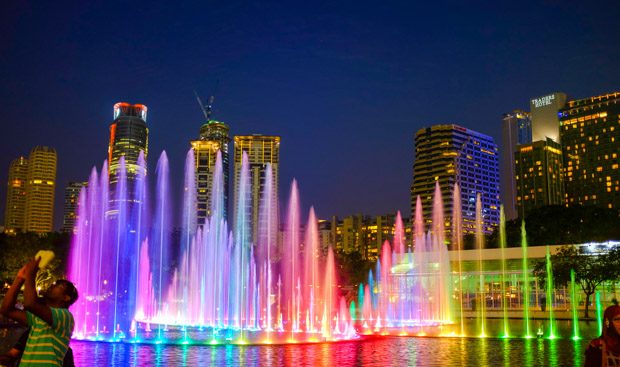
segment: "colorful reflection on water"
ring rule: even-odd
[[[385,337],[359,341],[319,344],[252,346],[227,345],[217,346],[155,345],[136,345],[74,341],[73,346],[76,365],[119,366],[180,366],[233,365],[255,366],[276,365],[317,366],[376,365],[387,366],[396,365],[441,366],[452,365],[475,366],[582,366],[585,347],[589,341],[575,341],[568,339],[516,339],[512,340],[481,338],[417,338]]]
[[[584,362],[584,352],[588,342],[596,333],[596,322],[580,324],[585,338],[575,341],[569,338],[557,339],[446,338],[374,337],[358,341],[317,344],[244,346],[236,345],[136,345],[120,343],[104,343],[71,341],[77,365],[118,366],[181,366],[234,365],[254,366],[277,365],[312,366],[345,366],[350,365],[381,366],[439,366],[452,365],[475,366],[582,366]],[[500,320],[489,320],[490,328],[502,328]],[[561,330],[572,328],[571,322],[560,322],[558,326]],[[515,324],[519,324],[521,320],[511,320]]]

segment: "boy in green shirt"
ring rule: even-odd
[[[74,285],[66,280],[59,280],[46,291],[42,300],[37,297],[35,280],[40,259],[36,258],[27,263],[18,273],[13,283],[3,300],[0,310],[1,314],[31,328],[27,343],[19,366],[62,366],[64,356],[67,351],[74,325],[73,317],[68,308],[78,299],[78,294]],[[17,295],[22,285],[24,285],[24,310],[20,310],[15,307]]]

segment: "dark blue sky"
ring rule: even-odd
[[[291,178],[298,178],[304,208],[314,204],[320,217],[357,213],[378,214],[401,210],[408,216],[413,157],[413,135],[419,128],[438,123],[457,123],[490,135],[499,143],[501,114],[517,108],[527,109],[529,98],[560,90],[574,99],[620,90],[620,3],[616,1],[593,3],[557,0],[539,3],[503,2],[352,2],[294,3],[180,2],[174,5],[149,2],[77,1],[65,2],[6,1],[0,2],[0,121],[3,127],[0,148],[0,198],[3,210],[9,162],[35,145],[51,145],[59,151],[56,228],[62,215],[62,189],[69,180],[84,180],[93,165],[100,166],[106,155],[113,103],[120,101],[146,104],[149,109],[149,162],[152,167],[163,148],[169,154],[173,176],[180,177],[189,139],[196,137],[203,119],[192,92],[195,88],[206,99],[220,79],[213,117],[229,124],[233,135],[258,133],[281,135],[281,197],[286,199]]]

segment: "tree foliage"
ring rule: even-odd
[[[0,281],[10,284],[21,267],[28,261],[32,259],[39,250],[52,250],[55,254],[55,259],[42,271],[38,275],[37,284],[43,287],[45,287],[57,279],[63,277],[66,273],[66,261],[69,251],[70,235],[64,233],[52,232],[47,234],[41,235],[34,233],[20,233],[14,236],[10,236],[5,234],[0,234],[0,272]]]
[[[591,254],[585,253],[575,246],[563,246],[554,254],[550,256],[553,281],[556,286],[561,285],[568,285],[571,280],[571,268],[575,272],[575,282],[579,285],[586,296],[585,309],[585,317],[589,318],[589,308],[590,298],[595,292],[598,286],[608,281],[617,281],[620,277],[620,249],[614,249],[608,252],[602,252],[598,254]],[[546,285],[547,273],[545,259],[536,262],[534,269],[534,275],[538,277],[540,284]]]
[[[529,246],[548,245],[560,245],[577,244],[591,242],[602,242],[610,240],[620,240],[620,212],[616,209],[611,209],[592,206],[573,206],[569,207],[559,206],[545,206],[534,210],[526,216],[525,220],[528,242]],[[521,243],[520,233],[521,219],[506,222],[507,247],[519,247]],[[486,248],[495,248],[499,247],[498,239],[499,235],[497,229],[488,239]]]
[[[361,283],[367,282],[368,273],[375,263],[373,261],[365,260],[360,252],[349,252],[339,251],[335,253],[335,257],[341,285],[342,285],[344,290],[343,294],[348,301],[355,300],[357,296],[357,286]]]

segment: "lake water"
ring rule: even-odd
[[[584,351],[590,339],[596,337],[597,323],[580,323],[582,339],[573,342],[571,322],[558,320],[557,327],[560,338],[552,340],[547,339],[451,338],[424,338],[402,337],[367,338],[358,341],[320,344],[253,346],[224,345],[214,346],[194,345],[190,346],[174,345],[138,345],[83,342],[72,341],[76,362],[81,366],[91,365],[110,366],[195,366],[220,365],[233,366],[237,365],[250,366],[281,365],[306,366],[350,366],[354,365],[375,366],[564,366],[582,366],[584,362]],[[488,332],[499,334],[501,323],[497,321],[488,321]],[[517,335],[521,332],[523,323],[519,320],[512,320],[511,329]],[[533,328],[546,327],[544,322],[532,321]],[[476,324],[469,322],[466,328],[474,329]]]
[[[256,366],[279,365],[308,366],[349,366],[353,365],[376,366],[582,366],[584,362],[584,351],[587,344],[597,333],[596,322],[580,323],[582,339],[573,342],[571,322],[559,321],[557,325],[558,339],[444,338],[394,337],[374,337],[348,342],[316,344],[251,346],[225,345],[157,345],[71,341],[77,366],[224,366]],[[517,336],[523,323],[519,320],[512,320],[511,328]],[[497,321],[490,321],[487,330],[496,333],[502,325]],[[545,328],[544,322],[533,321],[535,327]],[[474,324],[468,322],[468,329],[476,328]]]

